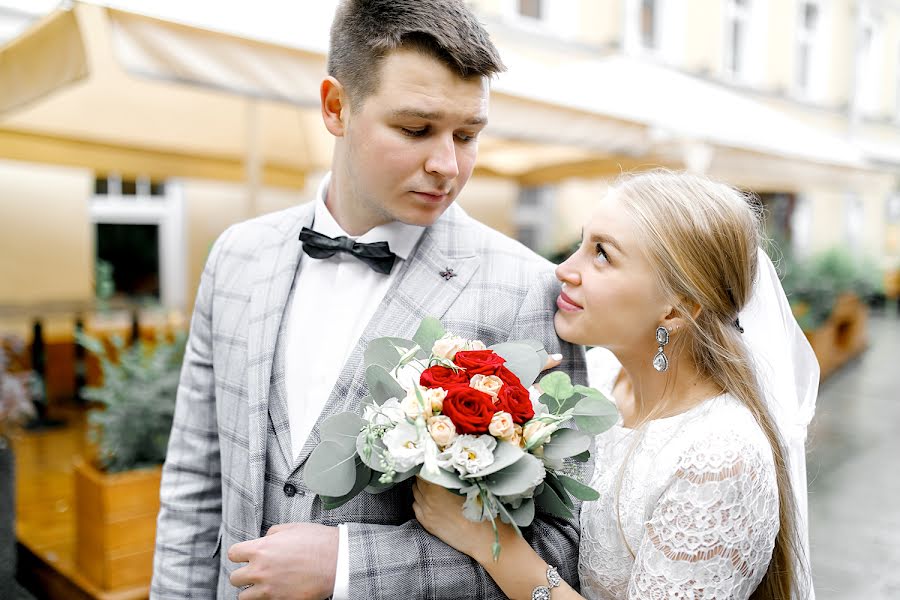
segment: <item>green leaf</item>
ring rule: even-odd
[[[476,474],[466,475],[464,479],[474,479],[484,477],[494,473],[512,464],[517,461],[526,453],[518,446],[508,442],[500,441],[494,451],[494,462]]]
[[[542,461],[530,454],[524,453],[519,460],[503,469],[486,477],[484,481],[484,486],[495,495],[508,496],[523,494],[533,487],[542,480],[545,470]]]
[[[583,501],[593,501],[599,499],[600,495],[596,490],[584,484],[573,478],[560,474],[556,476],[561,483],[562,483],[566,490],[575,497]]]
[[[418,475],[420,478],[445,488],[446,489],[461,489],[471,483],[463,481],[455,471],[451,472],[438,467],[436,474],[432,475],[427,474],[424,469],[420,471]]]
[[[435,342],[447,333],[439,320],[433,317],[425,317],[422,321],[413,337],[413,339],[420,347],[426,355],[430,355]]]
[[[366,453],[366,444],[367,432],[363,431],[359,433],[356,442],[356,451],[367,466],[375,471],[383,472],[382,460],[384,452],[386,452],[386,447],[380,438],[373,440],[371,447],[371,452]]]
[[[303,479],[311,490],[319,495],[338,497],[349,493],[354,487],[356,480],[355,452],[348,455],[340,443],[329,441],[324,441],[319,444],[312,453],[304,466]]]
[[[535,504],[532,498],[524,499],[519,508],[514,509],[507,507],[500,503],[501,511],[501,519],[508,524],[510,519],[515,523],[517,531],[521,527],[527,527],[532,524],[535,514]]]
[[[385,368],[380,365],[374,364],[366,368],[365,375],[370,394],[379,405],[392,398],[403,399],[406,395],[406,391],[388,372]]]
[[[572,509],[574,508],[574,504],[567,492],[563,484],[559,481],[554,473],[548,472],[545,478],[545,483],[550,486],[560,499],[568,508]]]
[[[505,366],[517,376],[526,388],[532,385],[540,373],[545,361],[541,362],[540,353],[527,343],[515,342],[504,342],[490,347],[490,349],[506,360]]]
[[[586,451],[579,454],[570,457],[572,460],[581,463],[585,463],[589,461],[591,455],[590,451]]]
[[[573,414],[576,424],[581,431],[593,434],[603,433],[619,421],[619,413],[615,405],[605,398],[587,397],[580,400],[574,408]]]
[[[575,385],[574,387],[575,391],[583,396],[588,397],[596,397],[606,399],[606,397],[603,393],[598,390],[594,388],[581,385]]]
[[[560,498],[559,496],[550,485],[544,485],[540,494],[536,495],[534,499],[537,507],[546,513],[564,519],[571,519],[573,516],[572,512]]]
[[[366,492],[370,494],[378,494],[393,488],[396,484],[396,482],[382,483],[379,480],[381,473],[378,471],[372,471],[372,476],[369,483],[365,489]]]
[[[401,355],[397,348],[410,348],[414,346],[415,342],[401,338],[391,337],[383,337],[372,340],[366,347],[364,354],[364,363],[367,368],[372,365],[379,365],[389,372],[400,363]]]
[[[554,432],[549,442],[544,443],[544,457],[553,460],[564,459],[581,453],[590,449],[591,439],[588,435],[573,429],[562,428]]]
[[[361,429],[366,424],[356,413],[346,412],[331,416],[323,422],[320,428],[320,434],[322,441],[332,441],[341,445],[346,452],[356,452],[356,441]]]
[[[363,463],[361,459],[357,456],[355,461],[356,473],[356,477],[354,485],[350,492],[342,496],[337,497],[329,496],[320,496],[323,503],[323,507],[327,510],[332,510],[338,508],[351,500],[366,488],[372,476],[373,471]]]
[[[544,376],[540,381],[539,385],[543,393],[552,397],[561,402],[565,400],[575,393],[575,390],[571,383],[571,380],[567,374],[561,371],[555,371]]]

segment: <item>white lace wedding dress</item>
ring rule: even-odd
[[[590,483],[600,494],[600,499],[582,505],[579,573],[584,597],[600,599],[746,599],[756,589],[769,564],[778,528],[778,499],[772,453],[766,437],[750,412],[733,397],[725,393],[677,416],[651,421],[640,429],[626,429],[619,424],[595,438],[595,469]],[[588,353],[590,383],[612,398],[611,390],[621,366],[609,350],[595,349]]]

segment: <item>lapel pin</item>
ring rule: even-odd
[[[447,281],[456,276],[456,274],[452,268],[447,267],[438,274]]]

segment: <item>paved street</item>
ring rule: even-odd
[[[810,430],[808,465],[811,552],[817,600],[877,600],[900,599],[900,407],[900,319],[893,305],[886,313],[877,313],[869,320],[870,346],[862,356],[827,379],[820,388],[816,415]]]

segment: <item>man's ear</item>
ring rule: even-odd
[[[320,98],[323,121],[328,131],[337,138],[345,135],[346,121],[349,110],[349,105],[347,100],[346,91],[342,84],[335,77],[327,76],[320,85]]]

